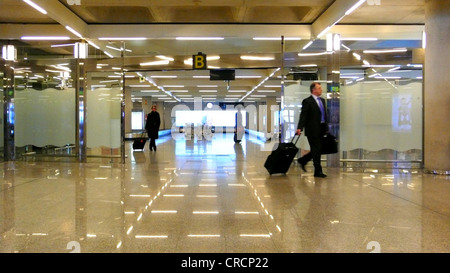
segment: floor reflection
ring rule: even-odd
[[[337,168],[326,168],[328,179],[313,178],[311,165],[306,173],[293,163],[287,175],[270,176],[262,166],[269,152],[266,144],[250,140],[248,136],[239,144],[234,143],[232,134],[224,134],[210,140],[160,139],[157,152],[131,150],[131,143],[127,146],[128,158],[126,164],[104,163],[6,162],[1,164],[2,184],[0,195],[0,252],[56,252],[67,253],[71,251],[90,252],[214,252],[368,252],[369,243],[378,242],[382,252],[448,252],[450,233],[449,195],[450,186],[448,177],[423,174],[418,170],[380,169],[367,169],[347,172]]]

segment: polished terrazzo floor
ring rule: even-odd
[[[233,144],[232,135],[215,136],[212,140],[175,140],[169,136],[157,140],[158,152],[131,151],[131,141],[127,146],[128,156],[126,164],[109,163],[107,159],[83,164],[33,161],[1,163],[0,214],[0,252],[130,252],[186,253],[193,252],[221,253],[254,252],[284,253],[289,252],[340,252],[363,253],[372,251],[389,252],[450,252],[450,177],[429,175],[413,169],[324,168],[328,178],[315,178],[312,174],[312,166],[307,166],[308,172],[302,172],[298,165],[292,165],[286,176],[269,176],[263,165],[271,146],[249,137],[240,144]]]

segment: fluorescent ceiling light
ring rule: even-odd
[[[318,39],[319,38],[322,36],[331,29],[331,26],[327,26],[324,30],[317,35]]]
[[[341,37],[340,40],[343,41],[377,41],[378,39],[379,38],[371,37],[358,37],[360,38],[356,37]]]
[[[134,41],[141,40],[147,40],[147,38],[143,37],[101,37],[97,39],[102,40],[124,40],[122,41],[129,40],[136,40]]]
[[[156,55],[155,57],[163,60],[174,61],[174,58],[169,57],[162,55]]]
[[[107,48],[118,51],[122,52],[120,51],[132,52],[132,50],[126,49],[125,50],[122,48],[117,48],[112,46],[106,45]]]
[[[98,49],[100,49],[100,47],[94,43],[90,41],[87,41],[88,43],[89,44],[95,48]]]
[[[345,48],[347,51],[348,52],[352,51],[351,50],[351,49],[343,44],[341,44],[341,47]]]
[[[360,55],[356,53],[352,53],[352,54],[357,60],[361,60],[361,56]]]
[[[303,50],[309,47],[314,41],[311,41],[309,42],[302,48]]]
[[[373,50],[364,50],[363,53],[372,53],[376,54],[389,53],[406,52],[407,52],[407,49],[405,48],[399,48],[395,49],[389,49]]]
[[[23,0],[23,1],[37,10],[43,14],[47,14],[47,11],[39,6],[33,2],[29,0]]]
[[[55,45],[51,45],[51,48],[64,47],[72,47],[76,44],[72,43],[70,44],[63,44]]]
[[[163,85],[163,87],[172,88],[182,88],[185,86],[183,85]]]
[[[153,78],[177,78],[177,76],[175,75],[153,75],[149,77]]]
[[[367,1],[365,0],[359,0],[359,1],[345,12],[345,15],[349,15],[350,14],[365,2]]]
[[[24,40],[70,40],[70,37],[66,36],[22,36],[21,39]]]
[[[272,57],[267,57],[251,56],[245,55],[240,57],[243,60],[251,60],[264,61],[273,60],[276,58]]]
[[[426,47],[426,36],[427,38],[426,33],[424,30],[422,33],[422,48],[425,49]]]
[[[235,76],[235,78],[247,79],[256,78],[260,78],[263,76],[256,75],[250,76],[246,76],[242,75],[244,76]]]
[[[224,37],[176,37],[176,40],[224,40]]]
[[[169,64],[170,61],[168,60],[163,60],[161,61],[156,61],[144,63],[141,63],[140,66],[146,66],[161,65],[165,65]]]
[[[376,76],[375,79],[399,79],[402,77],[398,76]]]
[[[281,41],[281,37],[253,37],[253,40],[257,40],[270,41]],[[287,41],[298,41],[302,39],[299,37],[284,37],[284,40]]]
[[[298,56],[302,57],[309,56],[318,56],[323,55],[332,54],[332,52],[328,52],[324,51],[326,52],[309,53],[298,53]]]
[[[68,30],[75,35],[80,38],[83,38],[83,36],[78,32],[69,26],[66,26],[67,31]]]

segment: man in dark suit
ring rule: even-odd
[[[157,109],[156,105],[152,105],[152,112],[150,112],[147,116],[145,127],[146,130],[150,139],[150,142],[149,147],[152,152],[152,148],[156,153],[156,146],[155,139],[158,139],[158,135],[160,124],[160,116],[158,112],[155,110]]]
[[[324,98],[319,97],[322,95],[322,88],[320,83],[315,82],[310,85],[311,96],[310,96],[302,101],[302,108],[296,134],[300,135],[304,129],[309,143],[311,152],[298,159],[298,161],[301,165],[302,169],[306,172],[305,166],[312,158],[314,166],[314,176],[323,178],[327,176],[322,172],[321,161],[321,138],[328,130],[328,117]]]

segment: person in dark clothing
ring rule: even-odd
[[[327,176],[322,172],[321,161],[321,153],[322,149],[321,140],[322,136],[328,132],[328,116],[324,98],[320,97],[322,93],[322,88],[320,83],[315,82],[310,85],[311,96],[310,96],[302,101],[302,108],[296,134],[300,135],[303,130],[304,130],[309,143],[311,152],[298,159],[298,161],[301,165],[302,168],[305,172],[305,166],[312,158],[314,166],[314,176],[323,178]]]
[[[156,151],[156,145],[155,140],[158,139],[158,135],[160,124],[160,116],[158,112],[155,110],[157,109],[156,105],[152,105],[152,112],[150,112],[147,116],[146,125],[145,123],[145,128],[150,139],[150,143],[149,146],[151,152],[153,150]]]

